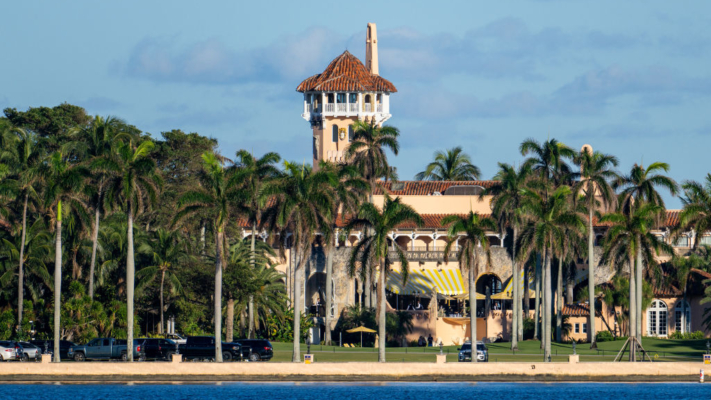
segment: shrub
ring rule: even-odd
[[[611,332],[607,331],[598,331],[596,335],[596,341],[599,342],[614,341],[615,339]]]
[[[683,333],[678,331],[675,331],[668,335],[668,339],[683,340],[698,340],[706,338],[702,331],[688,332]]]

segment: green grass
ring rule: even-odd
[[[643,338],[643,345],[655,361],[701,361],[706,348],[706,339],[700,340],[675,340],[651,338]],[[512,352],[508,342],[488,344],[490,362],[540,362],[544,360],[539,341],[525,341],[519,343],[519,350]],[[311,347],[311,353],[315,355],[316,360],[322,362],[375,362],[378,358],[377,349],[371,347],[359,348],[348,348],[316,345]],[[439,348],[409,347],[411,348],[388,348],[386,357],[389,362],[435,362],[435,355],[439,353]],[[576,353],[580,355],[581,361],[592,362],[612,361],[619,351],[624,342],[624,340],[598,343],[598,350],[590,350],[589,344],[577,344]],[[274,362],[290,362],[292,355],[292,343],[284,343],[274,342]],[[552,343],[553,361],[567,361],[567,356],[573,353],[571,344],[564,344]],[[457,362],[457,346],[446,346],[442,349],[448,354],[447,362]],[[300,349],[303,355],[306,351],[307,346],[302,344]]]

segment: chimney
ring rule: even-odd
[[[367,27],[366,42],[366,67],[372,75],[379,75],[378,60],[377,33],[376,24],[374,23],[368,23]]]

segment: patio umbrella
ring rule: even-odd
[[[377,331],[364,327],[365,326],[361,326],[356,328],[354,328],[346,331],[349,333],[353,333],[360,332],[361,334],[361,347],[363,347],[363,332],[370,333],[374,333]]]

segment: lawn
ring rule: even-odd
[[[652,338],[643,338],[643,345],[655,361],[701,361],[706,349],[707,340],[676,340]],[[486,344],[489,350],[489,358],[491,362],[539,362],[544,360],[539,341],[525,341],[519,343],[519,350],[512,352],[508,342]],[[375,362],[378,358],[377,349],[371,347],[361,348],[348,348],[316,345],[311,347],[311,353],[315,355],[316,361],[327,362]],[[409,347],[411,348],[388,348],[386,357],[389,362],[435,362],[435,355],[440,352],[438,348]],[[581,361],[593,362],[612,361],[619,351],[624,342],[623,340],[598,343],[598,350],[589,350],[589,344],[577,344],[576,353],[580,355]],[[292,355],[292,343],[284,343],[274,342],[274,362],[290,362]],[[573,354],[572,345],[552,343],[553,361],[567,361],[567,355]],[[447,355],[447,362],[457,362],[457,346],[446,346],[442,349]],[[302,354],[306,352],[306,345],[301,344]]]

